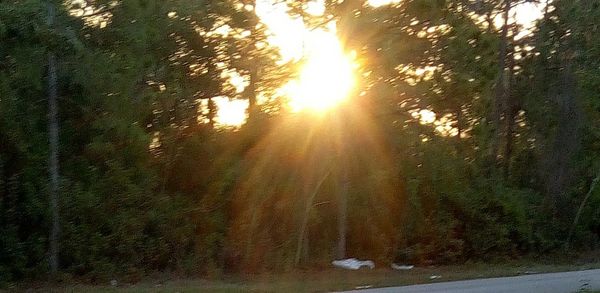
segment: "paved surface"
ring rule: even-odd
[[[490,293],[494,292],[519,293],[524,292],[567,293],[576,292],[581,289],[591,289],[600,290],[600,270],[591,270],[571,272],[541,274],[499,278],[482,279],[462,281],[395,287],[349,291],[353,293],[359,292],[364,293],[389,293],[393,292],[406,293],[421,293],[425,292],[438,293],[456,293],[460,292],[469,293]]]

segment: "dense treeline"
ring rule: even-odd
[[[600,175],[600,23],[600,0],[541,1],[513,0],[404,0],[376,8],[361,1],[327,1],[324,16],[306,14],[302,1],[289,2],[290,13],[317,27],[330,18],[337,21],[339,35],[348,49],[356,52],[359,77],[353,93],[341,106],[327,113],[293,113],[286,107],[285,98],[263,100],[292,78],[303,60],[281,63],[277,49],[268,44],[268,31],[252,10],[253,1],[222,0],[98,0],[76,1],[4,0],[0,4],[0,281],[39,277],[50,272],[52,219],[58,216],[58,269],[69,274],[103,278],[117,273],[138,276],[157,270],[193,275],[288,269],[298,266],[323,265],[338,257],[370,258],[379,263],[444,263],[518,256],[564,249],[594,249],[600,245],[600,196],[591,188]],[[51,72],[55,72],[58,101],[58,210],[51,206],[49,123],[52,117],[48,103]],[[216,124],[216,97],[248,100],[248,120],[238,129]],[[514,14],[531,8],[536,3],[543,17],[530,25],[515,20]],[[233,69],[249,83],[241,92],[223,77]],[[217,32],[226,24],[229,33]]]

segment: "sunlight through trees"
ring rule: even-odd
[[[0,270],[0,287],[18,280],[43,280],[48,272],[67,280],[102,282],[114,276],[126,276],[134,282],[158,272],[183,276],[218,277],[229,274],[276,272],[330,267],[333,259],[348,257],[373,260],[378,268],[397,263],[421,266],[505,259],[563,251],[587,251],[600,245],[600,200],[596,185],[600,163],[600,37],[600,4],[594,0],[362,0],[358,1],[192,0],[9,0],[0,2]]]

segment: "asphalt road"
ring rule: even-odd
[[[441,292],[448,293],[489,293],[494,292],[519,293],[524,292],[567,293],[576,292],[581,289],[600,290],[600,269],[592,270],[569,272],[540,274],[511,277],[483,279],[449,282],[444,282],[431,284],[371,289],[350,291],[354,293],[358,292],[363,293],[389,293],[393,292],[404,293],[424,293],[422,292],[435,293]]]

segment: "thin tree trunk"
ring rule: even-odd
[[[338,214],[337,222],[338,226],[338,239],[336,253],[337,259],[342,259],[346,258],[347,228],[347,219],[348,193],[350,189],[349,166],[350,155],[349,142],[349,132],[351,128],[348,120],[342,117],[339,121],[340,141],[339,139],[337,150],[337,176]]]
[[[507,178],[509,177],[511,161],[513,151],[514,129],[514,121],[515,117],[514,113],[511,108],[508,113],[506,118],[507,122],[506,135],[506,140],[504,160],[504,177]]]
[[[488,25],[487,29],[487,33],[490,34],[492,33],[494,24],[493,21],[492,15],[492,11],[490,10],[487,14],[486,18],[487,20]]]
[[[514,122],[516,113],[516,107],[513,94],[514,74],[515,61],[514,57],[514,50],[511,52],[509,62],[509,70],[507,86],[505,90],[505,98],[506,104],[505,110],[506,132],[506,139],[504,159],[504,177],[508,179],[510,168],[511,158],[513,150],[514,130]]]
[[[564,219],[568,217],[569,211],[568,206],[569,201],[565,194],[568,187],[574,176],[572,165],[572,159],[581,147],[581,137],[580,130],[582,110],[576,98],[577,96],[576,80],[573,57],[574,53],[566,47],[561,62],[562,64],[561,81],[557,97],[558,108],[556,114],[558,123],[554,138],[548,154],[546,158],[549,162],[546,167],[548,170],[545,178],[548,196],[553,200],[553,206],[557,217]]]
[[[586,195],[582,201],[579,207],[572,225],[569,232],[567,240],[565,245],[565,249],[569,249],[570,244],[572,237],[572,236],[577,225],[583,209],[589,198],[593,192],[597,184],[600,179],[600,169],[595,178],[594,178]]]
[[[51,50],[48,54],[48,74],[47,78],[48,86],[48,123],[49,145],[49,166],[50,184],[49,193],[50,199],[51,219],[52,223],[49,237],[50,245],[49,257],[50,269],[52,273],[57,273],[59,266],[59,232],[60,228],[59,223],[59,160],[58,156],[59,150],[59,132],[57,95],[57,71],[56,56]],[[48,3],[48,24],[50,28],[54,25],[55,11],[52,3]]]
[[[492,139],[492,159],[496,160],[498,153],[501,135],[501,122],[505,93],[505,74],[507,53],[508,41],[509,15],[511,4],[511,0],[505,0],[505,5],[503,13],[504,15],[504,23],[501,34],[498,61],[498,80],[496,86],[496,91],[493,115],[494,127],[494,136]]]
[[[342,168],[340,175],[340,181],[341,185],[338,192],[338,234],[337,257],[339,259],[344,259],[346,256],[346,249],[347,227],[347,194],[349,190],[349,184],[348,171],[345,164],[339,164]]]
[[[253,121],[256,117],[257,112],[257,107],[256,86],[257,78],[256,67],[255,69],[254,67],[250,69],[250,78],[248,86],[245,89],[246,93],[246,97],[248,101],[248,119],[249,121]]]
[[[215,127],[215,119],[217,111],[217,107],[216,107],[215,103],[212,98],[208,98],[208,102],[207,109],[208,107],[208,112],[207,116],[210,129],[214,129]]]
[[[306,233],[310,212],[315,198],[322,185],[331,172],[330,168],[319,181],[307,199],[299,232],[297,242],[297,248],[295,258],[295,265],[299,264],[303,249],[303,242],[305,242]]]
[[[462,122],[462,110],[460,105],[459,105],[457,110],[456,111],[456,119],[457,139],[457,149],[460,153],[461,148],[460,146],[461,142],[462,128],[461,120]]]

